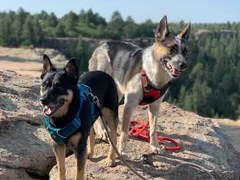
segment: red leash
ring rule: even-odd
[[[149,121],[145,124],[141,121],[130,121],[130,126],[129,135],[133,136],[145,141],[150,142],[150,137],[148,131],[147,133],[147,129],[149,125]],[[157,139],[159,145],[162,141],[166,141],[169,142],[174,146],[170,146],[164,145],[165,150],[176,151],[180,150],[181,147],[180,147],[179,143],[178,143],[174,140],[173,139],[161,136],[158,136]]]

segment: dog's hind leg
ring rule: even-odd
[[[104,128],[103,124],[99,118],[95,121],[95,122],[93,126],[94,130],[95,134],[96,132],[97,139],[103,140],[103,141],[107,142],[107,138],[106,131]]]
[[[164,150],[164,149],[161,148],[157,142],[157,123],[159,111],[160,106],[160,102],[163,100],[161,99],[158,100],[150,104],[149,107],[148,111],[150,126],[150,147],[153,152],[157,154],[163,154]]]
[[[104,108],[102,112],[103,114],[104,119],[105,119],[108,126],[110,130],[110,137],[114,145],[115,147],[117,143],[117,131],[118,121],[118,117],[116,113],[115,113],[111,110],[107,108]],[[109,152],[108,156],[105,161],[106,166],[114,166],[115,164],[115,152],[111,144],[110,146]]]
[[[107,138],[107,133],[105,129],[104,128],[102,121],[98,118],[95,122],[93,128],[94,126],[95,135],[96,133],[97,139],[98,139],[102,140],[106,142],[108,141]],[[119,96],[124,103],[124,98],[122,93],[118,90],[118,98]]]
[[[64,144],[55,144],[54,143],[53,148],[56,158],[58,170],[58,180],[66,180],[65,173],[65,160],[66,148]]]
[[[95,137],[95,133],[93,128],[91,128],[89,137],[88,138],[88,144],[87,142],[88,152],[87,150],[88,154],[88,158],[91,159],[93,158],[94,151]]]

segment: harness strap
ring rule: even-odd
[[[60,144],[63,144],[67,138],[71,136],[73,134],[80,128],[81,124],[80,114],[83,107],[82,107],[84,102],[87,101],[91,102],[90,103],[90,120],[92,124],[94,121],[98,116],[98,114],[96,110],[96,100],[95,96],[91,93],[91,88],[90,88],[87,86],[82,84],[78,84],[78,86],[80,93],[80,102],[79,107],[74,119],[64,127],[62,128],[57,128],[53,126],[52,125],[50,122],[48,117],[46,116],[44,116],[44,123],[46,128],[49,132],[51,136],[54,141]]]
[[[65,126],[66,127],[60,128],[56,128],[52,126],[49,120],[45,115],[44,117],[44,123],[46,128],[50,134],[52,138],[55,142],[60,143],[58,144],[64,143],[65,138],[66,139],[75,132],[76,132],[76,130],[80,128],[81,124],[81,121],[80,123],[79,118],[74,118],[73,121]]]
[[[141,74],[141,78],[143,93],[143,97],[140,103],[139,102],[140,107],[142,105],[146,105],[152,103],[163,96],[171,85],[172,85],[172,81],[167,82],[167,83],[160,88],[154,88],[147,76],[146,73],[142,67],[140,72]]]

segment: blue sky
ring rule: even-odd
[[[177,22],[181,20],[188,22],[224,22],[231,21],[240,22],[240,0],[170,0],[166,1],[160,0],[0,0],[0,11],[16,10],[20,7],[22,7],[27,11],[33,13],[37,13],[42,11],[40,10],[44,10],[48,12],[53,12],[60,17],[69,11],[80,12],[81,9],[87,10],[91,8],[95,12],[97,12],[107,20],[109,20],[113,12],[117,10],[122,14],[123,18],[130,16],[137,22],[142,22],[150,18],[153,22],[157,22],[161,19],[163,15],[167,15],[170,22]]]

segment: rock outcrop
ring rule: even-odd
[[[39,85],[39,80],[35,78],[31,78],[27,76],[23,76],[11,71],[0,71],[0,179],[18,180],[23,180],[34,179],[34,177],[43,177],[48,178],[48,174],[50,170],[55,163],[55,158],[51,148],[51,140],[46,130],[41,125],[41,115],[38,103]]]
[[[130,137],[128,141],[128,147],[129,163],[136,167],[137,171],[150,180],[169,179],[173,180],[178,179],[208,179],[207,175],[197,169],[189,167],[182,167],[170,175],[163,177],[153,177],[149,174],[143,171],[141,167],[142,157],[147,154],[148,160],[144,166],[152,170],[163,171],[167,171],[173,167],[180,163],[187,162],[195,163],[212,170],[216,179],[222,180],[229,179],[234,180],[240,178],[240,155],[234,148],[222,129],[217,122],[209,118],[202,117],[190,112],[185,111],[167,103],[163,103],[161,107],[161,112],[159,118],[158,127],[159,135],[166,136],[174,139],[180,143],[182,148],[179,152],[166,152],[162,155],[151,155],[148,144],[145,142]],[[39,79],[28,76],[20,75],[12,71],[0,71],[0,179],[18,180],[30,180],[39,178],[48,179],[48,173],[50,179],[55,179],[56,173],[55,158],[51,148],[51,140],[47,132],[42,126],[40,109],[38,104],[39,84]],[[95,146],[95,153],[93,161],[87,160],[86,175],[86,179],[107,180],[118,180],[126,179],[133,180],[138,179],[119,160],[116,167],[104,167],[103,160],[107,154],[109,144],[103,143],[97,143]],[[73,154],[66,158],[67,176],[69,180],[74,178],[75,163]],[[147,118],[147,109],[137,109],[134,114],[133,120],[141,120],[145,121]]]

